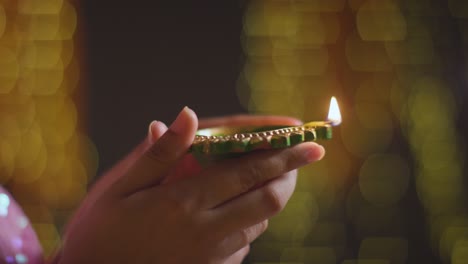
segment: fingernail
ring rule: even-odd
[[[153,132],[153,128],[154,126],[158,121],[155,120],[153,121],[149,124],[148,131],[148,135],[151,139],[154,133]]]
[[[178,134],[183,134],[186,129],[187,125],[187,117],[188,113],[190,110],[186,105],[178,115],[174,122],[171,125],[169,129],[175,133]]]
[[[321,160],[324,156],[325,155],[325,151],[324,147],[318,144],[314,143],[316,146],[313,148],[311,148],[306,151],[304,156],[307,162],[312,162]]]
[[[295,124],[293,125],[302,125],[303,123],[303,121],[299,119],[294,118],[293,121]]]

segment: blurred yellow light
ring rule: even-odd
[[[297,185],[296,190],[298,191],[309,192],[313,194],[320,194],[325,189],[327,184],[329,184],[330,179],[329,172],[329,166],[324,162],[320,162],[312,165],[306,166],[299,171],[300,177],[297,178]],[[326,155],[327,157],[330,155]]]
[[[369,102],[355,102],[355,110],[358,118],[364,127],[374,130],[380,130],[393,131],[393,122],[391,113],[385,105],[377,103]]]
[[[408,242],[405,238],[395,237],[368,237],[362,241],[360,246],[359,253],[359,259],[385,259],[389,260],[393,264],[402,264],[407,263],[408,254],[409,248]]]
[[[244,17],[244,31],[247,36],[261,36],[284,37],[288,37],[292,36],[297,32],[298,24],[298,19],[291,7],[287,2],[268,2],[267,5],[264,1],[256,0],[250,2]]]
[[[422,36],[416,36],[411,32],[408,37],[404,40],[398,41],[391,41],[385,42],[385,48],[388,55],[392,63],[400,65],[423,65],[432,63],[434,59],[434,53],[435,53],[432,39],[430,35]]]
[[[291,198],[291,209],[272,221],[269,231],[259,239],[251,254],[252,263],[327,263],[329,254],[315,254],[318,258],[303,259],[310,246],[331,247],[339,260],[350,254],[343,227],[342,236],[322,231],[332,220],[327,217],[334,214],[342,191],[351,188],[346,210],[353,226],[353,239],[362,241],[359,259],[343,260],[340,264],[373,264],[406,263],[409,243],[403,238],[396,237],[406,230],[405,210],[401,204],[413,179],[427,219],[442,215],[459,216],[468,206],[463,181],[463,152],[455,124],[458,112],[456,101],[447,86],[448,82],[437,77],[441,66],[433,40],[444,36],[442,32],[430,30],[431,24],[420,17],[445,15],[445,9],[430,3],[421,4],[420,0],[400,1],[389,0],[271,1],[250,1],[244,22],[244,43],[247,59],[242,78],[246,84],[241,97],[253,112],[292,114],[298,108],[304,120],[320,117],[316,107],[308,107],[308,102],[319,102],[333,94],[348,97],[353,104],[344,111],[346,122],[336,131],[337,135],[329,142],[324,142],[328,154],[322,162],[303,169],[297,183],[302,198]],[[443,227],[431,240],[434,255],[444,255],[443,262],[449,262],[451,257],[454,263],[463,262],[468,254],[466,238],[450,239],[450,245],[437,252]],[[407,139],[413,155],[410,159],[414,166],[411,170],[409,161],[387,151],[395,143],[400,145],[400,132]],[[468,17],[467,6],[454,0],[448,0],[448,11],[457,18]],[[340,11],[347,6],[356,20],[344,30],[340,27],[352,20]],[[365,161],[359,172],[358,183],[350,171],[358,168],[361,159]],[[468,33],[461,26],[464,44],[468,44]],[[304,216],[313,219],[313,226],[302,222]],[[300,204],[310,195],[315,203]],[[434,222],[425,221],[431,233],[434,228]],[[383,229],[387,237],[374,237],[382,234]],[[335,55],[344,52],[344,59]],[[284,247],[294,242],[294,248]]]
[[[330,247],[318,246],[316,247],[295,247],[285,248],[282,253],[281,258],[281,263],[310,263],[331,264],[337,264],[337,258],[334,249]]]
[[[352,69],[356,71],[369,72],[387,72],[392,69],[393,65],[388,56],[383,43],[375,41],[365,41],[360,38],[356,32],[354,32],[349,35],[345,45],[345,54],[349,65]]]
[[[76,59],[72,58],[69,62],[68,66],[64,70],[64,77],[61,84],[60,91],[62,93],[71,95],[74,92],[78,85],[78,83],[80,79],[80,68],[78,59]]]
[[[74,175],[78,182],[85,184],[86,183],[81,176],[87,177],[88,179],[92,179],[96,174],[98,166],[98,160],[99,156],[95,145],[87,135],[79,133],[75,133],[69,141],[67,142],[66,149],[68,153],[77,153],[79,157],[83,157],[83,159],[73,159],[73,166],[78,166],[80,169],[84,168],[85,172]]]
[[[303,98],[301,99],[305,102],[324,102],[324,107],[327,106],[326,102],[327,98],[330,98],[332,94],[331,91],[341,90],[341,84],[337,77],[335,73],[328,71],[322,75],[313,76],[309,76],[292,80],[295,88],[302,93]],[[305,110],[307,110],[309,115],[304,118],[307,120],[312,120],[318,118],[322,119],[326,112],[320,112],[314,107],[309,107]]]
[[[290,202],[283,212],[273,219],[269,220],[269,227],[264,238],[266,241],[302,243],[317,221],[319,214],[319,207],[315,198],[312,194],[302,192],[298,192],[292,196]],[[290,224],[294,222],[294,226]]]
[[[460,211],[462,207],[466,205],[464,198],[465,193],[461,179],[460,168],[444,168],[443,170],[428,172],[419,172],[416,179],[416,189],[420,200],[425,208],[432,214],[447,214]]]
[[[331,28],[335,29],[338,28],[339,30],[339,24],[337,23],[337,19],[328,21],[333,23],[326,24],[322,17],[320,13],[314,12],[302,12],[298,12],[299,22],[297,34],[293,38],[293,42],[302,47],[310,47],[322,45],[326,43],[333,42],[326,38],[330,35],[327,31]]]
[[[6,16],[5,11],[1,3],[0,4],[0,39],[4,33],[6,26]]]
[[[389,72],[390,73],[373,73],[371,76],[367,77],[361,81],[359,81],[359,85],[356,90],[354,100],[357,103],[365,103],[380,104],[384,106],[389,102],[392,86],[395,81],[395,77],[394,74]]]
[[[296,116],[302,116],[304,107],[304,104],[302,100],[300,100],[300,94],[293,94],[291,90],[286,92],[276,91],[272,91],[268,92],[260,90],[253,90],[252,88],[249,109],[256,112],[272,114],[276,114]],[[292,104],[296,105],[294,108],[288,107]]]
[[[8,142],[8,145],[11,149],[11,154],[15,156],[15,158],[21,147],[22,143],[22,131],[18,121],[15,117],[17,117],[13,114],[7,113],[3,113],[0,117],[0,136],[2,140]]]
[[[335,125],[339,125],[342,121],[342,119],[338,103],[335,97],[334,96],[331,98],[328,116],[328,120],[332,122],[334,126]]]
[[[360,207],[356,208],[358,210],[356,218],[354,220],[354,225],[358,239],[364,239],[367,237],[371,237],[377,234],[382,234],[382,230],[385,230],[389,234],[401,234],[400,232],[405,229],[406,223],[404,218],[402,218],[402,212],[401,208],[397,205],[390,206],[384,207],[378,207],[370,204],[365,201],[361,201]]]
[[[62,225],[70,213],[68,209],[74,208],[84,195],[89,177],[96,172],[97,154],[91,143],[81,139],[76,141],[78,126],[77,107],[72,99],[76,94],[71,94],[77,85],[80,75],[78,61],[75,57],[74,36],[77,24],[77,15],[75,7],[67,0],[22,0],[6,2],[0,0],[0,161],[0,184],[5,184],[21,205],[35,227],[46,255],[52,253],[60,241],[57,227]]]
[[[374,258],[366,259],[360,258],[357,260],[346,260],[341,263],[342,264],[392,264],[391,260],[385,259],[378,259]]]
[[[59,145],[64,144],[74,135],[77,124],[77,111],[74,102],[68,96],[64,97],[56,96],[55,97],[45,98],[40,98],[43,100],[38,100],[37,109],[39,116],[41,119],[41,128],[43,132],[43,138],[46,144]]]
[[[28,184],[34,183],[35,181],[40,180],[47,165],[47,161],[48,157],[47,155],[47,151],[44,145],[42,145],[36,158],[33,163],[27,164],[30,166],[23,167],[17,166],[15,169],[13,179],[15,183]],[[35,194],[33,195],[30,194],[30,196],[35,196]],[[34,190],[38,192],[40,190]],[[18,156],[22,158],[24,157]],[[23,153],[18,153],[21,154]]]
[[[73,59],[74,51],[74,42],[71,40],[62,40],[61,43],[61,53],[60,58],[64,69],[68,67],[66,66],[69,66]]]
[[[0,185],[5,185],[10,179],[13,173],[15,166],[15,151],[11,145],[7,140],[0,140]]]
[[[452,139],[442,140],[425,140],[422,145],[418,154],[419,154],[421,164],[423,169],[439,169],[449,167],[455,167],[459,161],[458,159],[457,146],[456,142]]]
[[[272,56],[274,68],[279,75],[284,76],[298,76],[296,77],[315,75],[323,75],[326,71],[328,65],[329,59],[328,49],[324,47],[304,49],[287,48],[277,47],[280,45],[275,45]]]
[[[272,1],[263,6],[264,14],[263,18],[266,22],[267,26],[267,31],[271,37],[288,37],[292,36],[297,33],[299,23],[297,14],[292,7],[290,3],[282,1]]]
[[[406,118],[401,118],[406,115],[407,115],[407,100],[409,93],[409,92],[406,87],[402,84],[396,79],[394,79],[391,83],[391,87],[389,99],[390,101],[392,111],[395,117],[399,119],[400,123],[406,123]]]
[[[244,53],[250,57],[250,59],[261,58],[269,58],[271,54],[273,45],[271,39],[267,37],[244,36],[241,38],[241,42]]]
[[[398,7],[393,1],[385,0],[379,0],[377,3],[372,0],[363,4],[360,8],[356,16],[358,32],[363,40],[368,41],[396,41],[405,39],[407,30],[405,18],[403,16]]]
[[[359,186],[363,197],[371,203],[377,206],[387,206],[396,204],[406,194],[410,180],[410,171],[409,166],[406,161],[397,155],[385,154],[376,154],[367,159],[361,168],[359,175]]]
[[[458,250],[458,254],[463,252],[468,253],[467,242],[466,238],[468,237],[468,226],[466,222],[461,225],[452,225],[447,227],[442,234],[440,240],[439,248],[440,254],[445,260],[449,260],[453,256],[454,250]],[[458,249],[456,248],[458,243]],[[449,262],[452,263],[454,262]]]
[[[251,1],[248,7],[245,12],[244,16],[243,29],[244,34],[249,37],[268,37],[268,30],[266,30],[267,26],[263,16],[263,6],[262,1]]]
[[[42,243],[40,244],[43,246],[44,254],[48,255],[53,253],[55,249],[56,250],[60,243],[60,235],[57,229],[57,227],[52,224],[46,223],[33,223],[33,226],[38,236],[38,237]]]
[[[8,113],[12,115],[16,120],[18,127],[22,132],[26,131],[34,125],[36,114],[36,109],[34,99],[30,96],[26,95],[14,94],[16,95],[10,94],[9,96],[5,96],[2,100],[0,97],[0,105],[5,106],[2,110],[4,114]]]
[[[310,167],[315,167],[322,163],[325,163],[324,167],[326,167],[326,173],[324,174],[321,173],[317,175],[328,179],[323,181],[328,182],[336,189],[347,188],[348,180],[351,174],[351,166],[354,164],[350,158],[350,153],[348,153],[341,142],[339,137],[337,137],[336,140],[332,140],[324,143],[327,153],[324,158],[322,162],[314,164]],[[337,190],[333,190],[334,193]]]
[[[80,159],[76,158],[70,158],[69,157],[67,166],[69,170],[70,179],[76,184],[83,186],[87,185],[88,179],[87,171],[83,163]]]
[[[451,254],[451,262],[449,263],[456,264],[461,264],[465,263],[468,258],[468,239],[464,238],[460,238],[462,239],[457,240],[454,245]]]
[[[343,123],[340,128],[340,134],[344,145],[349,152],[358,157],[366,158],[368,155],[379,152],[384,152],[390,146],[393,136],[393,129],[370,129],[368,124],[364,125],[362,121],[354,111],[347,111],[346,122]]]
[[[57,38],[63,40],[68,40],[73,39],[74,34],[76,30],[77,24],[77,13],[75,8],[70,2],[66,1],[63,4],[60,15],[60,25],[58,33]]]
[[[21,54],[20,62],[22,65],[22,67],[28,68],[41,69],[45,69],[56,68],[60,62],[62,50],[62,41],[56,40],[41,40],[39,41],[30,41],[26,42],[23,48],[23,52]]]
[[[53,40],[57,39],[57,35],[60,27],[59,20],[59,16],[52,14],[38,14],[34,15],[20,15],[17,24],[20,32],[21,32],[23,39],[30,40]]]
[[[56,93],[60,87],[64,77],[63,68],[60,61],[55,67],[48,69],[30,69],[26,68],[22,73],[22,78],[18,82],[18,89],[22,94],[29,95],[50,95]]]
[[[18,4],[18,13],[27,14],[58,14],[62,8],[63,0],[43,0],[39,1],[29,0],[16,0],[18,1],[17,6]]]
[[[314,0],[298,0],[292,2],[294,9],[298,11],[305,12],[303,11],[312,12],[338,12],[342,10],[343,10],[346,4],[346,0],[330,0],[326,1]]]
[[[332,44],[336,43],[339,39],[341,32],[341,27],[340,18],[339,14],[333,13],[329,13],[323,14],[322,12],[321,18],[324,29],[323,28],[324,34],[324,44]],[[308,28],[302,28],[302,24],[296,35],[298,36],[294,39],[301,45],[308,44],[312,47],[310,40],[314,40],[308,37],[312,33],[306,29]],[[317,45],[317,43],[314,44]]]
[[[245,70],[244,75],[247,83],[251,90],[256,91],[261,91],[265,92],[274,91],[287,91],[287,77],[280,76],[275,70],[273,65],[263,62],[250,61],[244,66]]]
[[[367,0],[348,0],[347,3],[348,1],[348,6],[354,11],[358,11],[361,6],[365,3],[366,3]]]
[[[26,131],[22,132],[22,144],[20,150],[17,155],[17,168],[26,168],[32,165],[38,158],[40,152],[43,147],[43,144],[41,132],[39,126],[36,124]]]
[[[7,47],[2,46],[0,42],[0,94],[9,94],[16,84],[18,78],[19,72],[19,67],[16,55],[14,51]]]

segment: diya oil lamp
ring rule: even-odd
[[[286,148],[304,142],[328,139],[332,139],[332,127],[341,124],[341,114],[335,96],[331,100],[327,121],[312,121],[299,126],[287,126],[237,127],[217,127],[199,130],[190,149],[193,154],[197,156],[223,156],[238,153],[244,153],[257,150]]]

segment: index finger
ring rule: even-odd
[[[285,116],[263,115],[253,115],[242,114],[238,115],[234,115],[225,117],[219,117],[207,118],[199,120],[199,129],[210,128],[208,127],[231,126],[260,126],[281,125],[290,126],[301,125],[302,123],[300,120],[292,117]]]

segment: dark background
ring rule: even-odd
[[[179,3],[175,1],[125,1],[119,0],[107,1],[81,0],[79,12],[81,16],[84,46],[84,61],[82,77],[86,79],[89,115],[86,120],[91,138],[98,148],[100,160],[98,173],[108,168],[140,141],[146,134],[150,120],[162,120],[168,125],[185,105],[195,110],[200,117],[223,115],[244,111],[238,102],[235,87],[242,65],[242,53],[240,41],[242,25],[243,4],[238,1],[223,1],[207,0]]]

